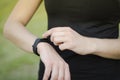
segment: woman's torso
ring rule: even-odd
[[[84,35],[85,36],[100,38],[118,38],[118,25],[120,18],[120,10],[118,0],[45,0],[45,5],[48,16],[48,29],[50,29],[54,27],[61,27],[68,26],[72,28],[80,34]],[[105,75],[108,77],[108,75],[115,75],[120,73],[120,68],[119,70],[120,65],[120,61],[118,60],[106,59],[98,56],[92,55],[88,55],[84,56],[78,55],[77,54],[73,52],[68,50],[62,51],[61,52],[57,46],[56,46],[51,42],[50,44],[54,47],[61,56],[67,61],[70,66],[70,69],[72,74],[73,80],[77,80],[80,79],[85,80],[90,77],[96,77],[96,79],[90,78],[93,80],[97,80],[98,75],[101,76]],[[81,79],[80,77],[81,76],[77,74],[83,74]],[[101,77],[100,80],[103,80],[103,78]],[[106,80],[108,80],[108,78],[106,78]]]
[[[92,37],[107,38],[114,38],[118,37],[118,30],[117,32],[119,18],[120,16],[120,10],[118,0],[85,0],[45,0],[45,5],[48,16],[48,27],[49,29],[54,27],[61,26],[61,27],[65,26],[69,26],[76,30],[79,33],[83,35]],[[107,32],[108,34],[105,33]]]
[[[118,28],[118,24],[120,20],[120,12],[119,1],[117,0],[84,0],[45,0],[45,5],[48,17],[48,29],[55,27],[61,27],[68,26],[72,28],[80,34],[86,36],[90,37],[105,38],[118,38],[118,32],[119,34]]]

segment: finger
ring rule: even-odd
[[[58,66],[53,66],[51,77],[51,80],[58,80],[59,69]]]
[[[58,32],[53,32],[53,34],[51,36],[51,41],[53,42],[55,37],[65,37],[65,33],[66,34],[64,31],[60,31]]]
[[[68,49],[69,45],[69,43],[68,45],[66,41],[65,43],[59,45],[59,49],[62,51]]]
[[[48,79],[50,76],[51,71],[52,67],[48,65],[45,65],[45,70],[43,80],[48,80]]]
[[[51,29],[47,31],[43,34],[42,35],[43,38],[47,38],[49,36],[53,33],[53,29]]]
[[[58,80],[64,80],[65,72],[64,68],[65,70],[64,65],[61,65],[59,71],[59,73]]]
[[[54,42],[53,43],[57,46],[58,46],[66,42],[67,40],[63,37],[59,37],[57,38],[58,37],[54,38]]]
[[[64,31],[70,28],[68,27],[57,27],[53,28],[45,32],[42,36],[44,38],[46,38],[52,34],[53,32]]]
[[[63,80],[71,80],[70,72],[69,65],[66,65],[65,70],[65,79]]]

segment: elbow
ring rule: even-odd
[[[9,27],[9,23],[7,21],[4,25],[3,32],[3,36],[6,38],[10,37],[9,36],[9,29],[10,31]]]
[[[14,31],[13,28],[13,22],[9,21],[8,21],[4,24],[3,32],[3,36],[8,39],[12,36]]]

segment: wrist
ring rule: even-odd
[[[40,42],[37,46],[37,51],[40,56],[41,52],[41,51],[45,50],[48,46],[49,47],[50,44],[46,42]]]
[[[92,48],[91,46],[92,50],[92,54],[94,55],[98,55],[96,54],[100,52],[100,48],[102,43],[101,44],[101,39],[97,38],[91,38],[91,42]]]
[[[38,44],[39,46],[41,42],[42,44],[45,43],[43,44],[47,43],[48,45],[49,41],[47,38],[41,38],[43,39],[37,38],[32,46],[33,48],[33,52],[37,55],[39,56],[38,48]]]
[[[40,48],[44,47],[50,43],[44,42],[40,42],[37,46],[37,48]]]
[[[88,41],[87,46],[89,47],[87,47],[89,52],[87,53],[90,54],[95,54],[97,51],[97,39],[95,38],[88,38],[87,43]]]

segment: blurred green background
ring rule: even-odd
[[[0,80],[37,80],[37,76],[39,64],[39,57],[33,54],[25,52],[20,49],[13,44],[9,41],[3,37],[3,30],[4,24],[7,18],[11,12],[13,8],[18,0],[0,0]],[[44,7],[44,3],[42,2],[41,6],[39,8],[27,26],[28,31],[29,30],[36,35],[40,37],[41,37],[41,34],[47,29],[46,25],[47,23],[46,21],[47,19]]]

